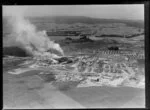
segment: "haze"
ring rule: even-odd
[[[97,18],[115,19],[123,19],[140,20],[144,20],[144,5],[142,4],[131,4],[129,5],[42,5],[30,6],[26,5],[22,6],[3,6],[3,15],[16,15],[33,16],[83,16]]]

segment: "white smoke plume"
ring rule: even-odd
[[[56,55],[55,55],[49,52],[47,52],[48,50],[53,49],[59,51],[63,56],[63,51],[60,46],[60,45],[51,40],[50,39],[46,34],[46,32],[44,31],[37,31],[36,27],[32,24],[31,24],[29,20],[25,19],[26,18],[22,15],[24,14],[13,14],[15,15],[11,15],[11,20],[10,18],[9,22],[12,26],[13,37],[15,38],[16,42],[17,42],[26,50],[31,54],[35,56],[52,56],[50,57],[54,56],[58,56]]]

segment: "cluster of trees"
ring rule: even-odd
[[[112,47],[108,47],[108,50],[116,50],[114,51],[119,50],[119,47],[115,46],[110,46]]]
[[[122,37],[130,38],[135,37],[141,35],[145,34],[144,33],[140,33],[138,34],[127,35],[123,36],[125,35],[116,35],[118,34],[114,35],[116,34],[111,35],[103,34],[98,36],[98,35],[95,37],[119,37],[124,38]]]
[[[78,39],[73,39],[68,37],[64,40],[68,43],[72,42],[73,43],[77,43],[88,42],[92,42],[94,41],[90,39],[85,36],[82,36],[82,37]]]
[[[30,56],[30,54],[28,53],[23,49],[19,47],[15,46],[13,47],[3,47],[3,56],[9,56],[7,55],[12,56],[25,57]]]
[[[74,31],[57,31],[55,32],[47,32],[47,35],[50,36],[77,36],[81,33]]]

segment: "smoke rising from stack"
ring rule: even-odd
[[[15,15],[11,15],[11,19],[8,21],[12,28],[13,39],[15,39],[16,45],[19,46],[27,51],[27,53],[28,53],[34,56],[44,56],[57,57],[57,55],[53,53],[48,52],[48,50],[52,49],[57,51],[61,53],[63,56],[63,51],[60,46],[60,45],[56,43],[53,40],[52,42],[48,36],[47,36],[45,31],[37,31],[36,27],[32,24],[31,24],[29,20],[25,19],[25,18],[22,13],[17,15],[13,14]]]

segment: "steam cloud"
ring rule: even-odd
[[[44,56],[57,57],[57,55],[53,53],[47,52],[48,50],[52,49],[58,51],[63,55],[63,51],[60,46],[60,45],[51,40],[50,39],[46,34],[46,32],[44,31],[37,31],[36,27],[32,24],[26,19],[22,16],[12,16],[12,17],[9,21],[9,22],[12,26],[13,37],[14,37],[16,42],[29,53],[35,56]]]

